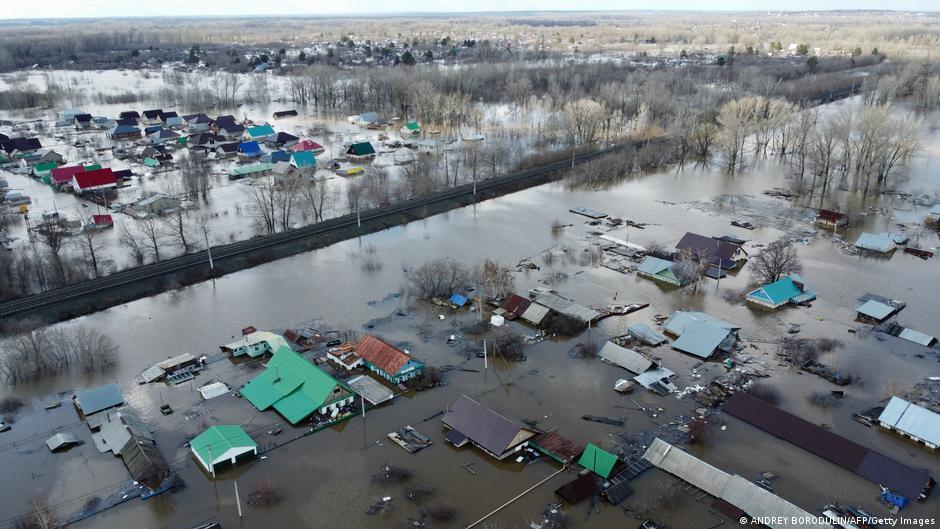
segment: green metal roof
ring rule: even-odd
[[[229,172],[230,175],[239,176],[245,176],[268,171],[272,170],[275,164],[267,163],[260,163],[251,165],[237,167]]]
[[[613,468],[617,461],[617,457],[591,443],[586,446],[577,464],[592,471],[604,479],[608,478]]]
[[[42,162],[44,163],[39,163],[34,166],[34,172],[47,172],[57,167],[59,165],[55,162]]]
[[[359,142],[361,143],[356,143],[350,146],[347,152],[359,156],[364,156],[374,154],[376,153],[373,146],[370,142]]]
[[[420,125],[418,122],[414,121],[410,121],[405,124],[405,126],[408,130],[413,131],[420,130]]]
[[[209,428],[190,442],[192,448],[205,463],[212,465],[213,457],[217,458],[232,448],[256,448],[258,444],[238,425],[217,425]]]
[[[250,127],[246,129],[249,136],[252,138],[266,137],[275,133],[274,128],[268,125],[261,126]]]
[[[260,410],[264,410],[272,406],[292,424],[298,423],[320,408],[338,400],[333,389],[338,387],[352,395],[352,390],[286,346],[282,346],[274,354],[266,366],[266,370],[247,383],[241,390],[242,395]]]
[[[144,165],[148,167],[156,167],[160,165],[159,161],[153,158],[148,157],[143,160]]]
[[[90,164],[84,166],[84,171],[89,171],[102,169],[102,166],[99,164]]]

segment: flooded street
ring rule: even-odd
[[[690,414],[699,404],[638,389],[631,397],[644,407],[663,408],[654,418],[639,412],[611,387],[628,373],[599,359],[574,357],[568,352],[576,343],[622,335],[628,325],[683,308],[702,311],[740,325],[749,353],[766,364],[773,377],[763,380],[779,389],[782,408],[939,477],[940,461],[930,450],[853,421],[850,414],[868,410],[890,395],[892,384],[906,390],[925,377],[940,375],[937,353],[888,336],[853,332],[855,300],[867,291],[907,302],[898,323],[932,335],[940,335],[939,260],[922,260],[898,251],[889,260],[845,255],[829,233],[808,234],[799,248],[805,282],[819,294],[812,306],[765,313],[725,301],[724,294],[748,286],[748,268],[719,282],[705,280],[696,295],[663,289],[657,283],[602,267],[585,267],[561,258],[549,267],[540,260],[545,249],[585,252],[596,228],[568,209],[583,206],[648,225],[645,229],[627,228],[631,244],[673,246],[686,231],[746,238],[753,251],[795,228],[810,228],[818,197],[801,197],[792,203],[761,194],[766,190],[794,184],[772,160],[731,176],[716,168],[687,167],[634,178],[601,190],[572,189],[564,182],[544,185],[104,311],[59,325],[88,325],[112,337],[119,346],[119,365],[110,374],[71,374],[32,385],[0,388],[27,401],[12,431],[0,434],[0,456],[7,493],[0,497],[0,518],[16,517],[34,494],[45,495],[64,514],[79,510],[84,501],[129,479],[118,458],[98,452],[70,404],[46,412],[42,406],[55,394],[117,381],[128,404],[154,429],[159,449],[187,484],[184,490],[144,501],[133,500],[81,522],[74,527],[186,528],[215,517],[226,527],[317,527],[388,528],[420,515],[417,507],[404,499],[404,485],[374,483],[370,476],[385,462],[413,469],[414,479],[437,489],[430,503],[445,501],[456,507],[457,517],[442,527],[465,527],[561,468],[556,463],[497,463],[472,447],[456,449],[444,442],[438,413],[464,393],[503,414],[614,451],[622,442],[622,428],[581,420],[583,414],[625,418],[625,432],[640,432]],[[203,402],[194,389],[217,377],[236,388],[257,372],[259,366],[219,359],[194,381],[177,386],[137,385],[135,375],[158,361],[184,352],[213,355],[248,326],[276,330],[309,326],[374,334],[401,345],[430,366],[447,367],[446,386],[398,398],[332,428],[283,444],[303,429],[289,429],[276,438],[266,433],[283,420],[273,411],[258,413],[248,402],[230,395]],[[460,330],[476,321],[476,314],[409,300],[403,293],[403,270],[442,256],[472,266],[491,258],[511,267],[528,258],[542,269],[514,273],[517,294],[541,286],[550,272],[564,272],[568,278],[550,286],[560,294],[595,309],[611,304],[650,303],[648,308],[624,317],[609,317],[587,333],[569,340],[547,340],[526,348],[526,362],[484,364],[474,353],[480,346]],[[777,494],[813,513],[832,500],[886,515],[876,485],[730,416],[711,415],[707,434],[692,452],[720,469],[754,480],[767,470],[780,477],[773,484]],[[668,475],[653,468],[631,484],[636,492],[619,507],[564,506],[575,527],[637,527],[642,521],[620,507],[654,511],[656,520],[676,528],[709,528],[721,521],[703,504],[684,494],[668,509],[656,509],[652,501]],[[800,338],[832,337],[844,344],[819,360],[856,377],[840,406],[825,410],[810,404],[805,396],[838,388],[818,377],[777,365],[774,340],[786,335],[789,324],[800,324]],[[284,444],[260,459],[208,480],[184,444],[208,425],[239,422],[263,447]],[[900,224],[919,224],[928,210],[900,196],[834,192],[821,205],[842,208],[860,219],[840,238],[851,243],[863,231],[890,231]],[[940,131],[928,127],[922,154],[897,192],[937,194],[940,189]],[[495,515],[491,520],[523,527],[556,498],[553,491],[576,476],[570,468]],[[663,345],[651,351],[675,374],[678,388],[707,383],[726,369],[714,361],[692,370],[699,360]],[[768,221],[752,231],[731,227],[728,220],[749,218],[735,202],[716,200],[721,196],[748,197],[789,215],[790,229]],[[244,519],[237,520],[233,483],[236,479],[243,499],[268,475],[278,483],[290,508],[244,507]],[[408,423],[435,441],[431,447],[411,456],[385,436]],[[87,442],[63,454],[50,455],[43,443],[52,427],[64,427]],[[940,495],[935,491],[927,501],[904,508],[909,517],[940,513]],[[392,496],[394,509],[385,515],[364,514],[382,496]],[[919,236],[923,249],[940,245],[935,230]],[[382,267],[367,272],[362,264],[367,251],[375,254]],[[160,405],[171,404],[175,415],[161,416]],[[523,335],[534,332],[517,322],[509,323]],[[550,229],[555,220],[571,225],[559,231]],[[459,337],[456,346],[445,343],[451,333]]]

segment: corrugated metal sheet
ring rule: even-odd
[[[653,366],[654,362],[647,357],[637,352],[627,348],[622,347],[609,341],[604,344],[599,353],[600,357],[604,360],[610,363],[621,367],[635,374],[642,374]]]
[[[695,321],[686,325],[681,335],[672,345],[673,348],[700,358],[708,358],[719,348],[728,336],[730,332],[729,330],[699,321]]]
[[[376,405],[387,401],[393,398],[393,393],[380,383],[369,376],[361,375],[348,380],[347,383],[352,389],[370,403]]]
[[[558,295],[552,292],[539,292],[535,298],[535,302],[563,314],[577,318],[585,322],[593,321],[601,315],[597,312],[573,301]]]
[[[765,518],[772,529],[831,529],[831,525],[824,523],[812,523],[813,515],[764,489],[739,476],[729,474],[657,438],[653,442],[645,453],[644,458],[660,468],[676,476],[715,497],[737,507],[753,517]]]
[[[540,325],[548,314],[550,310],[549,308],[532,302],[521,315],[522,319],[536,326]]]
[[[879,417],[879,422],[886,426],[894,429],[935,446],[940,446],[940,415],[928,409],[894,396],[889,402],[884,411]]]
[[[356,349],[356,353],[362,358],[380,369],[391,376],[395,376],[411,360],[415,359],[407,353],[387,343],[376,337],[369,335],[365,335],[358,343]]]
[[[45,442],[50,451],[55,451],[59,449],[79,443],[79,441],[75,434],[67,432],[60,432],[47,439]]]
[[[638,323],[629,326],[627,330],[630,335],[635,337],[647,345],[656,346],[666,342],[668,338],[654,330],[646,324],[642,323]]]
[[[693,311],[677,311],[664,323],[663,327],[665,331],[676,336],[681,336],[686,326],[697,321],[707,323],[714,326],[724,328],[730,330],[739,330],[740,326],[728,322],[701,312]]]
[[[679,389],[668,379],[675,375],[671,370],[660,367],[660,368],[648,371],[637,376],[632,379],[647,389],[657,391],[656,385],[661,385],[668,394]]]

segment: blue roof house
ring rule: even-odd
[[[291,165],[300,169],[309,168],[315,168],[317,165],[317,160],[313,151],[297,151],[292,154],[290,159]]]
[[[671,261],[647,255],[637,268],[637,275],[643,277],[659,282],[681,287],[687,282],[682,282],[675,273],[674,269],[675,263]]]
[[[799,276],[791,275],[760,287],[746,294],[746,302],[755,305],[772,309],[776,309],[791,303],[797,304],[811,301],[817,298],[815,292],[806,289],[805,285]]]
[[[262,161],[269,163],[275,163],[283,161],[288,161],[290,158],[290,154],[285,151],[281,150],[277,150],[269,153],[263,156]]]
[[[700,358],[707,359],[718,351],[731,352],[737,340],[737,333],[740,327],[703,313],[691,311],[677,311],[664,323],[663,329],[668,333],[678,337],[672,345],[675,349]]]
[[[239,144],[239,151],[243,156],[248,157],[258,157],[262,155],[262,152],[259,145],[257,141],[246,141]]]

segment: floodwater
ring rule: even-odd
[[[633,403],[612,391],[613,382],[628,373],[594,359],[575,358],[567,352],[587,335],[529,346],[526,362],[483,366],[460,329],[477,316],[409,301],[400,294],[404,269],[442,256],[473,265],[490,256],[509,266],[531,257],[543,269],[515,274],[517,293],[541,285],[550,271],[565,271],[569,278],[553,286],[559,293],[589,306],[643,302],[651,307],[626,317],[611,317],[589,332],[595,342],[623,333],[627,325],[681,308],[699,309],[742,326],[741,338],[753,345],[744,352],[765,363],[773,376],[765,381],[781,390],[781,407],[909,464],[940,475],[940,461],[926,449],[854,422],[850,414],[874,407],[895,388],[905,391],[927,376],[940,375],[936,353],[893,338],[852,333],[855,299],[867,291],[907,301],[899,323],[938,336],[937,258],[926,261],[898,252],[889,260],[848,256],[826,234],[808,235],[799,246],[806,281],[820,296],[813,306],[766,314],[724,301],[723,293],[745,289],[748,268],[720,282],[705,281],[697,295],[662,289],[652,282],[602,267],[582,267],[562,259],[549,268],[540,259],[546,248],[584,250],[593,227],[567,209],[582,205],[650,226],[630,231],[630,242],[671,246],[688,230],[714,235],[731,233],[751,240],[750,247],[775,240],[785,232],[773,226],[750,231],[730,227],[729,218],[747,218],[732,201],[719,210],[702,204],[719,195],[751,196],[790,213],[790,229],[809,228],[810,212],[760,194],[767,189],[791,185],[780,168],[769,162],[733,176],[708,168],[689,168],[636,177],[599,191],[571,189],[562,182],[544,185],[160,295],[119,306],[60,325],[86,324],[112,336],[122,351],[119,366],[109,374],[63,376],[34,385],[3,389],[29,401],[11,432],[0,434],[4,489],[0,504],[4,520],[23,512],[30,496],[41,495],[70,514],[92,495],[103,495],[128,479],[119,459],[97,452],[70,406],[47,412],[41,407],[56,392],[117,381],[130,405],[156,430],[158,446],[186,482],[185,490],[146,501],[133,500],[80,523],[76,527],[188,527],[215,517],[226,527],[395,527],[420,512],[404,498],[404,486],[373,483],[370,476],[385,462],[403,465],[437,490],[430,503],[444,501],[458,508],[455,520],[435,527],[465,527],[559,469],[554,463],[495,463],[472,448],[455,449],[443,442],[438,412],[465,393],[508,416],[534,420],[581,443],[593,442],[613,451],[620,447],[623,429],[580,420],[583,414],[626,418],[627,433],[653,429],[697,408],[697,403],[640,391],[631,396],[643,406],[664,408],[655,419],[629,409]],[[184,441],[211,424],[238,423],[269,447],[299,432],[289,429],[276,438],[265,433],[281,419],[273,412],[258,413],[246,402],[228,395],[202,404],[191,386],[136,386],[135,375],[159,360],[184,352],[213,354],[247,325],[275,330],[306,325],[371,333],[401,344],[432,366],[449,367],[446,386],[402,397],[337,426],[281,446],[262,459],[208,480],[190,456]],[[887,515],[875,485],[730,417],[717,415],[696,454],[720,468],[752,480],[767,470],[780,477],[773,484],[780,495],[813,513],[830,501],[861,506],[874,514]],[[825,410],[809,405],[808,394],[837,388],[818,377],[777,367],[773,343],[791,323],[801,324],[800,337],[835,337],[844,345],[820,360],[858,377],[840,406]],[[684,494],[668,509],[657,507],[656,497],[668,477],[654,468],[632,483],[636,493],[620,507],[651,511],[650,517],[676,528],[707,528],[719,523],[706,504]],[[842,238],[852,242],[861,230],[876,231],[922,221],[927,209],[894,194],[865,198],[838,191],[824,201],[864,215]],[[492,521],[523,527],[556,498],[552,491],[576,476],[569,469],[493,516]],[[596,512],[585,503],[565,507],[576,527],[637,527],[644,519],[602,502]],[[935,193],[940,134],[931,128],[925,137],[925,154],[912,164],[910,178],[896,190]],[[726,370],[715,362],[694,370],[696,359],[661,346],[651,352],[678,375],[679,389],[707,382]],[[244,506],[244,519],[237,519],[233,482],[237,481],[242,500],[267,476],[273,477],[285,496],[282,505],[265,508]],[[385,434],[409,423],[434,440],[435,445],[413,456],[387,440]],[[194,381],[197,386],[217,377],[236,386],[254,373],[251,367],[221,360]],[[42,442],[56,426],[68,427],[87,443],[63,454],[50,455]],[[908,516],[937,516],[940,495],[901,511]],[[381,496],[394,497],[391,513],[369,516],[364,511]],[[367,251],[377,255],[382,269],[367,273],[361,265]],[[924,248],[938,246],[936,233],[926,233],[919,241]],[[549,228],[555,219],[572,224],[557,234]],[[177,412],[164,418],[158,410],[161,403],[171,404]],[[456,347],[445,344],[450,333],[462,340]]]
[[[208,108],[204,106],[171,106],[161,103],[159,92],[164,86],[163,73],[148,71],[118,71],[86,72],[68,70],[51,72],[49,76],[70,89],[62,106],[73,106],[97,116],[117,117],[122,110],[154,108],[185,114],[204,112],[211,116],[230,114],[240,120],[250,119],[259,124],[270,122],[275,130],[314,140],[325,147],[316,175],[326,182],[325,218],[351,212],[346,188],[362,176],[342,177],[330,170],[327,162],[344,156],[347,144],[370,140],[378,149],[378,157],[368,164],[341,162],[343,168],[359,165],[384,167],[387,173],[390,195],[404,176],[404,169],[395,161],[415,154],[412,150],[380,148],[380,135],[398,139],[400,134],[394,126],[388,131],[363,129],[347,121],[344,114],[303,107],[287,102],[284,77],[266,76],[270,99],[262,103]],[[120,189],[112,206],[128,205],[153,194],[181,196],[186,192],[180,167],[190,157],[187,149],[172,151],[173,161],[152,169],[129,159],[114,158],[105,130],[74,131],[74,127],[55,128],[55,111],[0,111],[0,119],[10,120],[13,126],[0,129],[12,137],[21,134],[39,137],[44,147],[55,150],[65,157],[67,165],[98,163],[116,170],[131,169],[135,176]],[[235,157],[209,161],[209,189],[204,200],[194,198],[184,201],[187,244],[194,248],[205,248],[203,226],[208,230],[208,240],[213,246],[247,239],[263,233],[249,187],[250,179],[235,182],[229,181],[226,174],[240,163]],[[72,221],[88,219],[92,214],[109,213],[106,208],[69,193],[58,192],[23,173],[0,171],[0,177],[7,178],[10,188],[31,197],[30,214],[33,224],[40,221],[42,213],[58,212],[62,218]],[[499,173],[514,164],[521,156],[532,153],[533,135],[526,132],[537,127],[527,113],[515,112],[504,106],[481,105],[487,146],[500,141],[512,147],[497,165]],[[121,225],[135,222],[129,215],[115,214],[115,229],[101,231],[96,239],[101,248],[96,255],[103,273],[110,273],[133,265],[132,257],[120,243]],[[28,82],[43,91],[47,85],[47,75],[39,72],[0,75],[0,88]],[[41,242],[31,241],[27,225],[18,215],[7,230],[9,236],[18,239],[12,246],[17,249]],[[127,104],[99,103],[96,94],[113,97],[133,90],[146,100]],[[181,243],[165,235],[161,259],[184,253]],[[293,227],[312,223],[312,212],[298,204],[294,208]],[[211,75],[203,73],[185,74],[186,82],[209,89],[213,83]],[[88,261],[82,244],[65,244],[62,251],[80,261]],[[296,108],[300,115],[273,120],[273,112]],[[451,150],[457,143],[438,155],[440,166],[456,155]],[[258,76],[246,74],[240,98]],[[459,176],[460,184],[470,180],[465,167]],[[482,164],[478,174],[482,177],[492,172]],[[161,232],[172,232],[172,228],[162,227]]]

